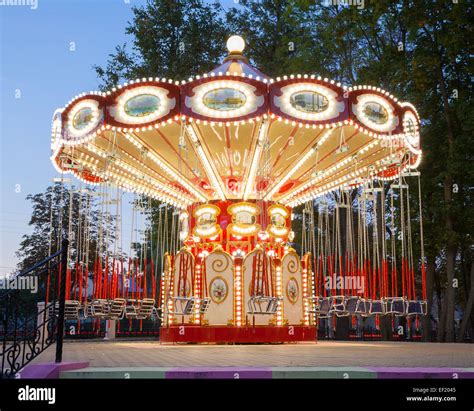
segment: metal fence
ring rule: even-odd
[[[50,346],[56,342],[56,362],[62,362],[62,352],[64,329],[65,287],[66,279],[68,240],[63,240],[61,249],[49,257],[26,270],[10,278],[3,280],[3,286],[0,292],[0,336],[2,343],[2,348],[0,354],[1,369],[0,378],[15,378],[20,370]],[[31,286],[36,284],[36,290]]]

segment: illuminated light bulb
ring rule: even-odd
[[[242,37],[237,35],[230,36],[226,43],[226,46],[228,50],[231,54],[236,52],[241,54],[245,47],[245,42]]]

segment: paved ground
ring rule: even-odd
[[[474,344],[459,344],[372,342],[341,342],[323,341],[316,344],[306,343],[279,345],[161,345],[157,342],[117,341],[69,341],[64,344],[63,361],[80,362],[89,362],[91,367],[329,367],[449,367],[474,368]],[[33,364],[37,364],[54,361],[54,346],[34,360]]]

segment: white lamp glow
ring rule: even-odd
[[[241,37],[237,35],[230,36],[226,43],[227,48],[231,54],[232,53],[235,52],[242,53],[245,47],[245,42],[242,37]]]

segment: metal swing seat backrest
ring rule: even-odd
[[[167,307],[172,306],[171,310],[168,309],[168,313],[174,315],[190,315],[194,314],[196,304],[199,299],[193,296],[191,297],[182,297],[179,296],[175,297],[168,297],[168,303]]]
[[[332,310],[331,312],[332,306],[332,297],[321,297],[319,300],[319,310],[318,314],[319,318],[328,318],[332,316]]]
[[[56,302],[50,302],[47,304],[47,308],[48,316],[51,317],[58,316],[59,314],[59,301],[54,301]]]
[[[269,296],[258,295],[249,297],[248,306],[248,310],[252,315],[256,314],[265,315],[273,315],[277,313],[279,302],[284,298],[280,297],[275,297]]]
[[[207,297],[200,299],[199,310],[199,314],[206,314],[210,305],[211,301],[212,300],[208,297]]]
[[[124,317],[126,304],[126,300],[122,298],[114,298],[110,303],[109,308],[108,319],[117,320],[117,319],[121,319]]]
[[[382,300],[368,300],[369,304],[369,315],[381,315],[385,314],[384,307]]]
[[[155,300],[152,298],[145,298],[138,301],[138,305],[129,305],[125,307],[125,317],[128,319],[149,319],[153,314],[155,310]]]
[[[179,271],[178,284],[181,284],[181,277],[184,289],[180,289],[178,285],[177,296],[171,297],[173,296],[168,296],[167,303],[168,313],[172,315],[178,315],[182,316],[187,315],[191,315],[195,314],[196,305],[200,301],[198,297],[194,296],[186,296],[186,287],[188,264],[191,264],[191,271],[192,269],[192,262],[188,259],[189,257],[185,254],[181,255]],[[193,279],[190,280],[193,282]],[[170,306],[172,307],[170,310]]]
[[[367,312],[366,305],[366,301],[362,298],[358,296],[349,296],[351,297],[346,297],[346,310],[349,316],[350,315],[362,315],[366,313]]]
[[[110,303],[108,300],[104,299],[94,299],[89,306],[90,308],[90,315],[91,317],[100,318],[105,318],[109,315],[110,307]]]
[[[80,319],[80,311],[82,307],[80,301],[76,300],[66,300],[65,303],[65,309],[64,313],[66,321],[67,320],[71,320],[75,319],[76,320]]]
[[[262,253],[254,255],[254,270],[252,276],[252,284],[254,288],[257,282],[257,290],[251,290],[256,293],[252,295],[251,294],[247,303],[249,313],[252,315],[274,315],[277,313],[280,301],[282,301],[284,297],[276,297],[269,295],[265,295],[263,289],[263,284],[265,276],[271,275],[271,268],[267,267],[267,257]],[[258,279],[262,280],[262,285],[258,287]]]
[[[427,301],[421,300],[407,300],[406,309],[406,316],[409,317],[414,316],[427,315]]]
[[[359,300],[356,314],[359,315],[363,316],[361,317],[366,317],[370,316],[370,304],[369,300],[361,297],[359,297]]]
[[[349,315],[348,310],[347,312],[346,305],[347,301],[346,297],[342,295],[337,295],[339,296],[332,296],[332,302],[330,312],[334,314],[339,317],[344,317]]]
[[[407,312],[408,305],[405,297],[387,297],[382,299],[382,302],[384,306],[384,310],[385,314],[392,314],[398,316],[405,316]]]

